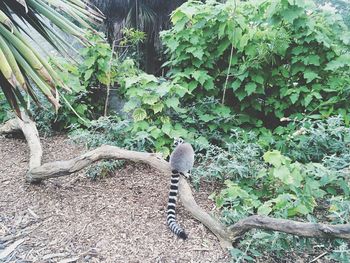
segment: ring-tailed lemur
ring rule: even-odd
[[[188,176],[190,171],[193,167],[194,161],[194,151],[190,143],[184,143],[183,139],[177,137],[174,141],[175,148],[170,157],[170,165],[172,170],[170,191],[169,196],[167,210],[167,223],[172,232],[176,234],[179,237],[185,240],[187,238],[187,234],[185,232],[176,222],[176,212],[175,212],[177,197],[178,190],[178,186],[180,175]]]

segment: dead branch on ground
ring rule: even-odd
[[[231,248],[233,243],[242,237],[245,233],[254,228],[283,232],[295,235],[309,237],[337,238],[350,239],[350,224],[338,225],[330,225],[315,223],[307,223],[256,215],[248,217],[240,221],[229,227],[225,226],[214,217],[210,215],[197,204],[193,196],[190,186],[184,178],[181,178],[179,190],[180,198],[186,210],[190,212],[192,216],[202,223],[212,232],[216,235],[219,240],[222,247],[227,248]],[[21,128],[28,142],[30,150],[30,166],[26,176],[26,180],[31,183],[39,182],[50,178],[68,175],[76,172],[90,165],[95,162],[105,159],[124,160],[145,163],[165,174],[170,174],[171,170],[168,162],[156,155],[151,153],[131,151],[112,146],[106,145],[100,147],[69,160],[49,162],[41,165],[41,161],[42,153],[40,141],[36,127],[34,123],[28,119],[23,120],[17,119],[17,125],[13,122],[5,128],[0,128],[0,135],[2,130],[10,131],[11,127],[15,129]]]

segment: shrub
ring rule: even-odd
[[[167,48],[169,60],[166,64],[170,69],[169,75],[174,81],[187,89],[193,96],[186,95],[184,99],[197,101],[205,97],[214,97],[223,101],[234,110],[241,124],[247,123],[259,127],[264,123],[267,127],[274,127],[279,124],[279,118],[305,112],[319,113],[323,118],[339,112],[348,124],[350,117],[349,111],[350,80],[348,72],[350,64],[349,46],[350,42],[350,33],[342,21],[340,16],[330,11],[320,10],[316,8],[312,1],[269,1],[227,1],[223,3],[212,1],[188,1],[172,14],[173,28],[162,33],[163,41]]]

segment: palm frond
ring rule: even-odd
[[[25,108],[26,103],[25,98],[30,98],[38,103],[37,96],[38,90],[46,96],[56,110],[60,107],[57,86],[70,91],[63,83],[58,75],[43,56],[28,42],[28,37],[35,41],[35,37],[27,30],[27,26],[39,34],[52,46],[58,50],[61,54],[66,54],[70,47],[60,36],[57,32],[57,28],[66,33],[72,35],[85,45],[89,44],[88,40],[84,37],[86,29],[94,30],[93,25],[101,22],[104,18],[100,11],[85,0],[1,0],[0,6],[0,87],[11,107],[19,114],[20,112],[20,105]],[[53,24],[55,28],[49,25],[49,22]]]

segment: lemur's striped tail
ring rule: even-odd
[[[168,202],[167,211],[167,223],[172,232],[178,236],[179,237],[185,240],[187,238],[187,234],[185,232],[176,222],[176,205],[178,190],[178,186],[180,175],[183,174],[177,171],[178,170],[173,170],[172,172],[171,179],[171,183]]]

